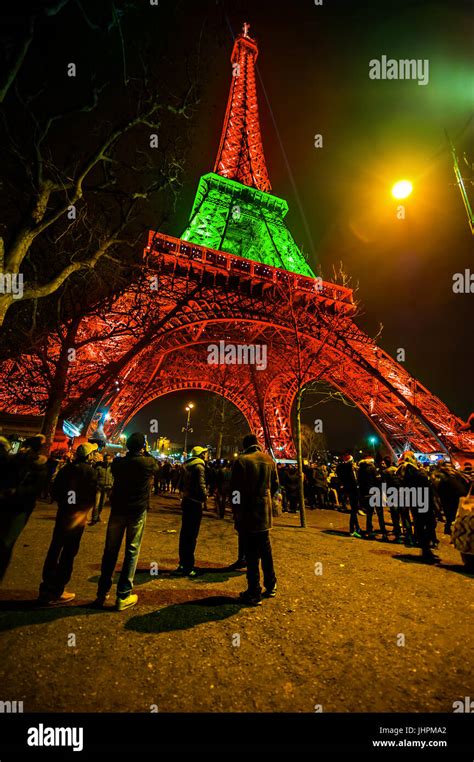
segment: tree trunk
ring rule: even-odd
[[[224,410],[225,404],[225,399],[223,396],[220,401],[221,403],[219,412],[218,417],[218,427],[216,449],[216,459],[220,459],[221,457],[223,437],[225,420],[225,414]]]
[[[3,326],[7,312],[11,305],[13,301],[12,295],[8,294],[0,295],[0,327]]]
[[[45,436],[46,440],[43,451],[48,456],[54,442],[55,434],[62,405],[64,398],[64,392],[61,396],[59,389],[55,396],[50,395],[47,408],[44,417],[42,427],[42,432]]]
[[[66,394],[66,387],[70,364],[69,350],[74,347],[75,340],[80,322],[80,318],[74,321],[69,328],[65,337],[62,343],[59,357],[55,367],[55,372],[48,399],[47,406],[42,425],[42,432],[46,437],[46,441],[44,447],[45,454],[49,455],[54,439],[59,417]]]
[[[301,419],[302,389],[299,387],[296,397],[296,438],[297,460],[297,465],[299,481],[300,513],[300,523],[301,527],[306,527],[305,505],[304,492],[303,460],[302,453]]]

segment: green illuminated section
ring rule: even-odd
[[[298,248],[283,220],[288,210],[286,201],[270,194],[209,172],[201,177],[193,206],[189,223],[181,238],[199,245],[233,254],[251,260],[257,261],[314,278],[313,272]]]

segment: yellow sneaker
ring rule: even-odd
[[[138,594],[130,594],[127,598],[121,599],[117,598],[116,603],[116,607],[117,611],[122,611],[128,608],[132,607],[137,604],[138,598]]]

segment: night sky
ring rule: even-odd
[[[356,322],[372,336],[384,325],[380,345],[394,357],[398,348],[405,348],[407,369],[464,419],[474,408],[472,397],[472,294],[452,294],[452,277],[472,264],[472,237],[454,175],[444,132],[447,128],[459,150],[473,154],[472,89],[472,26],[468,2],[325,2],[321,8],[309,0],[290,3],[263,2],[178,2],[169,30],[174,36],[174,49],[196,45],[201,34],[201,100],[193,123],[185,185],[176,213],[164,232],[179,235],[185,227],[200,174],[213,170],[230,83],[232,40],[247,20],[259,45],[259,105],[265,155],[274,193],[286,199],[291,207],[286,221],[297,243],[308,253],[310,265],[330,281],[333,266],[341,262],[358,290],[363,313]],[[369,422],[356,410],[334,403],[318,409],[331,448],[347,447],[372,433]],[[389,58],[429,59],[429,82],[425,87],[414,81],[369,80],[369,60],[385,55]],[[165,397],[142,410],[128,428],[143,426],[150,417],[159,417],[161,433],[179,440],[188,393]],[[406,204],[406,220],[398,220],[390,189],[395,180],[407,177],[415,187]],[[205,394],[195,415],[195,439],[199,441],[199,421],[205,419]],[[323,134],[323,149],[314,148],[314,134]],[[157,46],[163,32],[157,24]],[[314,417],[310,411],[304,415],[309,423]]]

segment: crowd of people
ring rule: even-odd
[[[46,439],[41,434],[27,438],[16,453],[12,453],[10,440],[0,436],[0,583],[6,573],[16,541],[26,525],[39,496],[57,502],[58,508],[50,545],[44,562],[38,598],[39,603],[48,606],[68,604],[76,595],[66,590],[88,518],[90,526],[99,522],[106,499],[111,502],[96,598],[92,605],[103,608],[110,595],[113,576],[122,543],[125,537],[124,555],[116,593],[116,610],[122,611],[136,604],[138,597],[133,591],[133,583],[148,512],[152,487],[158,493],[179,491],[181,495],[182,519],[179,541],[179,567],[172,573],[176,576],[196,576],[194,554],[204,507],[215,489],[222,498],[222,504],[217,501],[220,516],[225,514],[225,496],[234,487],[233,510],[235,525],[239,535],[239,560],[232,568],[247,566],[248,589],[241,594],[242,603],[259,606],[261,599],[259,564],[261,560],[265,587],[264,595],[272,597],[277,593],[269,533],[272,521],[272,499],[278,488],[277,469],[272,458],[263,451],[253,434],[244,438],[242,455],[235,461],[231,472],[228,463],[215,468],[207,463],[208,449],[197,446],[182,466],[159,462],[149,454],[145,435],[136,432],[127,439],[125,456],[112,458],[106,453],[100,454],[96,443],[86,442],[77,447],[73,456],[69,452],[62,458],[46,457],[40,453]],[[226,477],[232,473],[232,485]],[[215,485],[209,488],[210,479]]]
[[[450,462],[443,461],[426,466],[420,463],[412,451],[405,451],[396,463],[389,457],[374,457],[367,453],[356,463],[350,451],[328,465],[319,463],[303,467],[304,477],[303,481],[305,506],[310,509],[333,509],[349,513],[349,534],[356,539],[376,539],[373,521],[375,511],[382,541],[389,542],[392,534],[393,542],[421,548],[423,561],[432,563],[438,560],[433,551],[439,544],[436,533],[437,522],[444,523],[444,534],[450,534],[460,498],[468,494],[474,478],[472,463],[466,462],[462,469],[458,469]],[[295,512],[300,509],[299,477],[296,466],[281,466],[279,470],[279,480],[283,495],[283,511]],[[393,505],[384,497],[390,489],[399,493],[413,489],[425,491],[426,505],[400,503]],[[386,510],[390,516],[391,530],[386,519]]]
[[[438,560],[433,551],[438,545],[436,522],[443,521],[445,534],[450,534],[460,498],[469,493],[473,479],[472,463],[465,463],[461,471],[447,461],[424,467],[410,451],[404,452],[396,464],[390,457],[374,457],[367,453],[356,463],[350,451],[328,464],[314,463],[303,466],[303,491],[295,464],[277,464],[264,452],[253,433],[244,437],[242,453],[234,460],[209,461],[207,448],[196,446],[183,464],[157,460],[149,454],[145,435],[136,432],[127,439],[127,454],[121,457],[99,452],[97,443],[86,442],[60,458],[53,454],[48,459],[41,453],[45,439],[41,434],[27,438],[13,455],[9,439],[0,436],[0,583],[8,567],[14,547],[34,508],[38,496],[57,502],[58,508],[50,545],[44,563],[38,599],[42,605],[61,605],[74,600],[76,594],[66,591],[87,522],[91,525],[99,523],[104,506],[111,502],[95,606],[102,607],[109,598],[114,571],[124,536],[125,549],[116,595],[116,609],[122,611],[136,604],[138,597],[132,590],[152,489],[156,495],[180,493],[182,516],[179,540],[179,565],[172,575],[194,577],[199,573],[195,566],[195,553],[203,512],[212,496],[218,517],[224,518],[227,509],[231,511],[238,536],[237,560],[229,568],[247,570],[247,589],[240,595],[244,604],[261,606],[262,598],[276,596],[276,582],[270,538],[272,517],[282,511],[299,512],[302,498],[308,510],[332,509],[349,513],[349,534],[356,539],[375,539],[374,518],[376,512],[380,539],[420,547],[423,562],[433,563]],[[389,492],[422,495],[422,503],[386,499]],[[260,564],[263,572],[263,591],[260,584]]]

